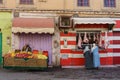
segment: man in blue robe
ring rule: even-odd
[[[94,43],[91,51],[93,55],[93,64],[95,69],[99,69],[98,68],[100,65],[100,61],[99,50],[98,45],[97,47],[95,43]]]

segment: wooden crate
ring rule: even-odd
[[[29,67],[37,67],[36,60],[37,59],[29,59],[27,60],[26,61],[26,66]]]
[[[21,58],[14,58],[14,66],[17,66],[22,67],[26,66],[26,62],[25,61],[23,57],[23,59]]]
[[[43,67],[41,68],[46,67],[47,67],[47,60],[45,59],[31,59],[17,58],[3,58],[3,64],[4,66],[8,66],[11,67],[9,66],[14,67],[38,67],[36,68],[40,67],[39,68]]]
[[[7,57],[3,58],[4,66],[14,66],[14,58],[9,57],[11,58],[5,58]]]
[[[38,67],[46,67],[47,65],[47,60],[45,59],[37,59],[37,62],[36,63]]]

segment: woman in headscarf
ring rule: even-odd
[[[31,52],[32,52],[32,51],[31,47],[27,44],[26,43],[24,47],[23,45],[22,51]]]
[[[95,43],[93,43],[93,46],[91,51],[93,55],[93,64],[95,69],[99,69],[98,68],[100,65],[100,58],[98,48],[99,50],[98,45],[97,47]]]
[[[92,69],[93,68],[93,64],[92,55],[91,57],[89,46],[87,46],[89,45],[85,46],[84,53],[85,61],[85,65],[86,69]]]

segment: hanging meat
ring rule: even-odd
[[[90,41],[91,39],[90,33],[89,32],[89,36],[88,37]]]
[[[81,48],[82,48],[81,43],[82,43],[81,34],[79,34],[78,41],[78,47]]]
[[[109,44],[107,33],[106,31],[105,33],[105,49],[108,48]]]
[[[97,42],[97,40],[96,33],[92,34],[95,36],[93,36],[93,40],[96,44]]]
[[[101,34],[101,40],[102,48],[105,48],[105,36],[104,38]]]
[[[96,38],[96,43],[99,44],[100,39],[99,34],[98,32]]]
[[[88,43],[89,41],[87,37],[87,33],[85,31],[84,36],[83,42]]]
[[[92,44],[92,40],[90,32],[88,35],[89,43],[90,44]]]
[[[99,41],[99,45],[98,43],[99,47],[102,47],[102,36],[100,34]]]

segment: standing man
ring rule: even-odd
[[[93,61],[90,51],[89,46],[87,45],[84,50],[85,63],[85,64],[86,69],[92,69],[93,67]]]
[[[93,64],[95,69],[98,69],[100,65],[100,61],[99,50],[98,45],[97,47],[95,43],[93,43],[93,46],[91,51],[93,55]]]

